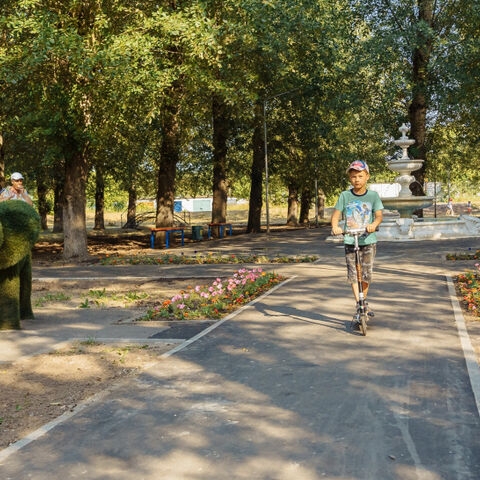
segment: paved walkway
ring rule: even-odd
[[[270,254],[317,254],[321,259],[315,264],[265,266],[288,275],[289,280],[265,296],[191,340],[180,344],[148,371],[79,406],[76,411],[35,433],[36,441],[19,443],[0,453],[0,476],[6,479],[202,479],[371,479],[425,480],[477,479],[480,468],[480,421],[474,388],[479,365],[461,347],[468,344],[458,330],[461,324],[448,276],[462,266],[444,260],[444,253],[479,247],[474,240],[380,244],[370,302],[377,312],[366,338],[348,329],[353,305],[350,288],[345,282],[343,250],[339,244],[325,242],[325,232],[320,229],[277,234],[235,237],[186,248],[239,252],[253,249]],[[26,322],[24,331],[1,333],[0,360],[5,359],[8,349],[24,356],[72,338],[150,338],[156,327],[135,327],[113,324],[124,312],[118,311],[93,322],[78,312]],[[34,277],[120,277],[135,276],[180,278],[233,272],[230,266],[88,267],[81,269],[35,269]]]

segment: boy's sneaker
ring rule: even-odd
[[[360,330],[360,317],[359,313],[355,313],[353,316],[351,325],[352,325],[353,330]]]

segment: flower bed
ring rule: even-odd
[[[455,278],[457,289],[460,295],[465,308],[475,316],[480,316],[480,264],[475,264],[476,271],[468,271],[462,274],[457,275]]]
[[[198,285],[194,287],[190,287],[150,309],[139,321],[164,320],[218,319],[249,302],[282,281],[283,277],[274,273],[266,273],[260,268],[248,269],[242,268],[226,279],[217,278],[211,285]]]
[[[232,264],[289,263],[306,263],[313,262],[319,258],[313,255],[295,256],[278,256],[272,257],[261,255],[240,255],[232,254],[228,255],[220,254],[209,253],[205,254],[199,254],[191,256],[180,254],[161,254],[158,256],[140,255],[130,256],[120,256],[116,255],[110,256],[106,256],[99,261],[103,265],[140,265],[185,264]]]

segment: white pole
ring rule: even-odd
[[[267,135],[267,123],[266,119],[267,109],[267,100],[264,100],[264,147],[265,169],[265,194],[266,216],[266,231],[268,235],[270,232],[269,203],[269,181],[268,162],[268,158]]]

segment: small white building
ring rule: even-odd
[[[396,197],[398,196],[400,191],[401,185],[397,183],[373,183],[369,184],[368,188],[373,191],[377,192],[381,198]]]
[[[174,200],[174,210],[176,213],[185,212],[212,212],[212,206],[213,200],[210,196],[210,198],[178,198]],[[242,203],[242,201],[236,199],[238,198],[230,197],[226,200],[229,205],[234,205],[238,203]]]

